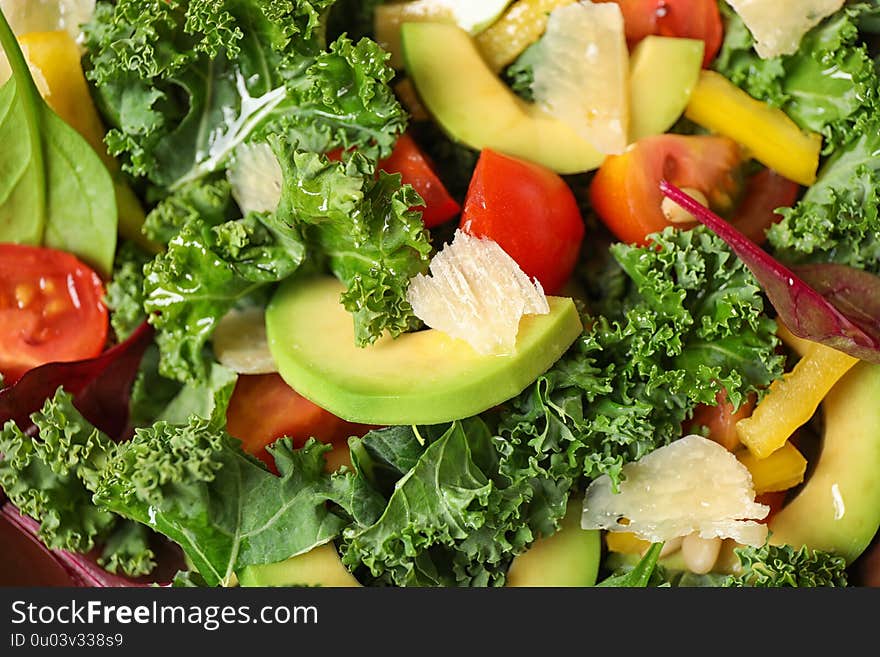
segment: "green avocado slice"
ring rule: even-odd
[[[521,320],[515,353],[502,356],[478,354],[466,343],[435,330],[422,330],[393,339],[386,336],[367,348],[356,347],[352,318],[339,301],[344,288],[335,277],[322,277],[285,282],[275,293],[266,311],[267,343],[283,379],[301,395],[347,421],[379,425],[435,424],[473,416],[517,395],[558,360],[583,330],[579,315],[571,298],[549,297],[550,314],[525,317]]]
[[[630,125],[630,141],[634,142],[644,137],[664,133],[674,125],[684,112],[699,77],[703,59],[704,44],[703,40],[656,36],[648,36],[635,47],[630,60],[630,88],[632,113]],[[650,111],[640,111],[640,108],[650,108]]]
[[[579,500],[569,502],[568,508],[559,530],[556,534],[537,540],[528,550],[514,558],[508,571],[506,587],[588,587],[596,584],[602,552],[600,532],[596,530],[585,530],[580,527],[582,504]]]
[[[490,148],[508,155],[530,160],[564,175],[594,170],[603,162],[604,156],[566,124],[552,117],[537,107],[518,98],[488,66],[468,33],[453,24],[426,23],[403,23],[401,34],[406,69],[427,109],[451,137],[475,149]]]
[[[238,573],[238,584],[243,587],[360,587],[361,585],[342,563],[335,546],[331,543],[314,548],[308,552],[277,563],[247,566]]]
[[[862,362],[851,369],[830,391],[822,403],[825,424],[821,450],[814,469],[800,491],[769,521],[770,543],[787,544],[799,549],[802,545],[843,556],[850,564],[865,550],[880,528],[880,381],[880,366]]]

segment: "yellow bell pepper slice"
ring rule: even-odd
[[[526,48],[538,40],[545,32],[550,12],[559,7],[571,4],[576,0],[518,0],[507,10],[503,16],[476,37],[478,47],[491,69],[497,73],[513,62]]]
[[[799,356],[803,357],[815,349],[819,343],[795,336],[781,320],[777,318],[777,329],[776,333],[783,343]]]
[[[808,462],[792,443],[788,440],[782,447],[763,459],[758,459],[746,449],[739,450],[736,455],[738,459],[751,473],[756,494],[787,490],[803,482]]]
[[[703,70],[685,112],[686,117],[704,128],[732,139],[746,148],[751,156],[769,168],[802,185],[811,185],[816,179],[822,143],[822,135],[801,130],[782,110],[755,99],[715,71]]]
[[[149,241],[141,232],[145,214],[138,198],[124,180],[118,163],[107,151],[104,141],[105,129],[91,97],[81,64],[81,53],[78,45],[72,36],[66,31],[26,33],[19,38],[24,55],[32,68],[39,88],[49,106],[67,123],[83,136],[102,159],[113,177],[117,203],[120,234],[152,252],[158,251],[158,247]]]
[[[638,538],[634,533],[622,531],[606,532],[605,538],[607,549],[612,552],[624,554],[642,554],[650,547],[651,542]]]
[[[736,427],[740,440],[757,459],[765,459],[777,450],[783,447],[796,430],[810,419],[827,393],[840,378],[859,361],[854,357],[817,343],[797,363],[792,370],[772,383],[767,394],[757,406],[751,416],[737,422]]]

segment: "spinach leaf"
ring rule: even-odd
[[[45,175],[41,134],[42,111],[35,86],[17,43],[3,15],[0,10],[0,45],[6,53],[14,74],[0,89],[0,142],[3,146],[0,156],[0,241],[34,244],[41,242],[45,225],[46,204],[45,191]]]
[[[13,76],[0,90],[0,138],[4,146],[0,154],[0,241],[40,244],[73,253],[107,277],[112,269],[117,237],[117,209],[112,178],[102,161],[85,139],[55,114],[42,99],[31,77],[27,63],[5,18],[0,11],[0,42],[9,60]]]
[[[71,127],[44,105],[43,118],[48,202],[46,227],[43,242],[46,246],[73,253],[106,277],[112,270],[117,240],[117,208],[112,178],[100,158],[86,141]]]
[[[610,576],[596,585],[598,587],[627,588],[645,588],[651,585],[651,579],[654,574],[661,551],[664,543],[653,543],[639,562],[632,570]]]

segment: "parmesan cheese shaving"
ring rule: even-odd
[[[688,435],[623,467],[624,479],[615,493],[610,478],[606,475],[595,480],[587,489],[582,520],[582,528],[629,532],[646,541],[663,542],[697,533],[702,538],[730,538],[743,545],[761,546],[765,543],[768,531],[766,525],[756,522],[768,516],[769,507],[755,502],[755,492],[750,472],[734,455],[718,443],[697,435]]]
[[[765,59],[795,53],[804,35],[826,17],[841,9],[845,0],[727,0],[728,4],[733,8],[743,21],[756,41],[755,49],[760,57]]]
[[[621,154],[627,146],[629,125],[629,58],[620,7],[614,3],[577,2],[554,10],[550,16],[546,32],[537,46],[542,51],[533,66],[534,76],[533,90],[536,103],[553,116],[569,125],[603,154]]]
[[[538,281],[531,281],[514,260],[495,241],[472,236],[458,229],[451,244],[446,245],[430,262],[430,276],[418,275],[412,279],[406,296],[415,314],[430,327],[467,342],[479,353],[500,355],[514,353],[520,319],[527,314],[549,314],[549,304]]]

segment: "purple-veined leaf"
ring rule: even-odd
[[[785,266],[755,244],[722,218],[664,179],[660,184],[662,193],[680,206],[724,240],[755,276],[783,322],[794,335],[822,344],[866,361],[880,364],[880,277],[842,265],[804,266],[796,271]]]

